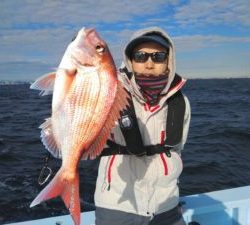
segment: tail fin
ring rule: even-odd
[[[79,175],[78,171],[74,179],[70,180],[64,179],[63,173],[63,169],[61,168],[50,183],[44,188],[32,202],[29,207],[32,207],[39,204],[44,201],[60,196],[63,200],[65,204],[65,205],[69,210],[72,217],[74,221],[75,225],[80,225],[80,209],[79,188]]]

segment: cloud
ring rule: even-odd
[[[39,77],[44,74],[49,72],[54,71],[54,69],[52,65],[41,63],[43,62],[26,62],[21,61],[19,62],[12,62],[0,63],[0,80],[34,80],[34,79]]]
[[[184,35],[186,36],[175,37],[173,38],[177,51],[181,52],[192,51],[192,52],[198,50],[205,48],[210,48],[229,43],[234,43],[234,45],[246,43],[250,43],[250,37],[233,37],[214,35],[188,35],[190,36]]]
[[[186,77],[192,78],[221,77],[249,77],[250,75],[249,52],[248,50],[250,46],[250,37],[232,37],[216,35],[191,35],[187,36],[174,37],[174,42],[176,46],[177,58],[177,66],[178,72]]]
[[[119,45],[124,45],[124,40],[128,38],[132,31],[145,22],[145,20],[134,23],[134,17],[146,16],[150,19],[162,6],[166,4],[165,0],[155,0],[153,3],[151,0],[139,1],[124,1],[114,0],[84,1],[84,2],[73,0],[68,1],[60,0],[17,0],[13,1],[3,0],[0,3],[0,44],[0,59],[2,62],[15,61],[37,61],[42,60],[47,63],[50,62],[57,63],[56,59],[60,58],[64,50],[74,34],[83,26],[94,27],[100,32],[102,37],[110,44],[111,50],[114,49],[114,55],[118,56],[117,51]],[[178,0],[169,0],[167,3],[174,5],[178,3]]]
[[[203,27],[209,24],[217,25],[221,24],[234,25],[240,24],[246,26],[250,26],[250,15],[249,11],[250,7],[250,1],[246,0],[237,0],[239,1],[231,0],[226,1],[222,0],[211,0],[205,1],[191,0],[188,4],[178,7],[175,14],[175,18],[177,22],[183,26],[188,26],[188,25],[197,27]]]
[[[7,68],[4,63],[15,73],[22,63],[29,73],[33,70],[36,75],[38,70],[44,71],[49,66],[57,66],[68,44],[74,35],[82,26],[95,27],[99,33],[109,45],[113,56],[118,66],[122,60],[122,51],[125,44],[128,40],[133,32],[139,28],[151,26],[159,26],[167,30],[173,38],[176,45],[177,53],[184,54],[186,52],[195,54],[200,50],[207,50],[209,46],[215,47],[222,46],[227,43],[233,43],[237,45],[249,43],[249,31],[245,27],[250,25],[250,14],[248,13],[250,6],[250,2],[246,0],[233,1],[215,0],[202,1],[196,0],[185,1],[177,0],[148,0],[142,1],[122,0],[95,0],[91,1],[65,0],[17,0],[13,1],[7,0],[0,0],[0,70],[3,71]],[[241,29],[241,33],[234,32],[235,37],[223,36],[222,32],[218,32],[218,26],[224,27],[224,25],[233,28]],[[34,66],[29,65],[34,62]]]
[[[107,23],[127,21],[131,21],[131,17],[143,14],[146,15],[154,15],[156,10],[158,9],[167,2],[163,0],[154,0],[154,3],[150,0],[140,1],[126,1],[110,0],[88,1],[79,1],[69,0],[71,1],[56,0],[52,1],[48,0],[37,0],[33,1],[27,0],[16,0],[13,6],[13,1],[5,0],[1,0],[1,14],[0,18],[2,27],[17,26],[21,24],[26,24],[33,23],[34,25],[38,23],[47,26],[63,25],[68,26],[78,26],[83,24],[96,23]],[[171,4],[177,1],[169,1]]]
[[[43,60],[49,62],[54,61],[58,55],[62,54],[66,46],[66,43],[69,43],[73,35],[73,32],[68,30],[62,29],[54,29],[52,30],[44,29],[42,30],[6,30],[4,34],[0,36],[1,49],[0,60],[1,62],[16,61],[38,61]]]

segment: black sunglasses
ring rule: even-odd
[[[137,51],[132,54],[132,59],[136,62],[140,63],[144,63],[148,60],[149,56],[153,62],[158,63],[163,63],[166,59],[168,55],[168,52],[157,52],[149,53],[141,51]]]

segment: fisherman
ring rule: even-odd
[[[140,30],[134,34],[124,50],[124,59],[119,76],[125,87],[130,93],[132,98],[131,105],[122,112],[121,118],[111,133],[111,137],[102,153],[99,168],[95,192],[96,218],[96,225],[185,225],[179,204],[179,193],[178,180],[183,168],[181,157],[181,153],[187,138],[190,119],[190,106],[187,97],[181,93],[181,89],[185,83],[185,79],[176,74],[175,52],[173,42],[165,31],[157,27]]]

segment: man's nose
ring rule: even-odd
[[[154,63],[151,58],[150,56],[146,62],[145,61],[145,66],[147,69],[151,69],[154,68]]]

